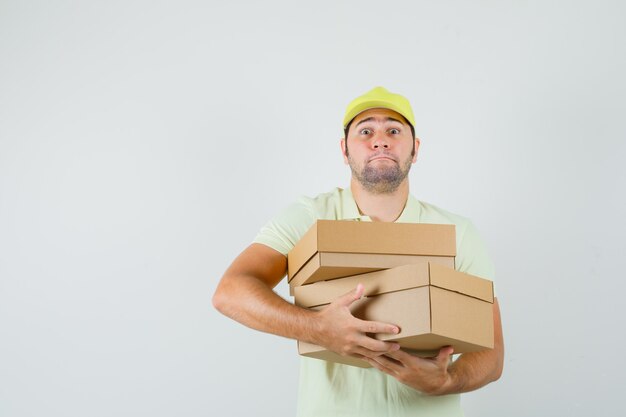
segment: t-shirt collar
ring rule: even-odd
[[[349,187],[342,190],[341,195],[342,209],[343,213],[342,220],[372,221],[370,217],[360,214],[359,210]],[[406,204],[401,214],[395,222],[400,223],[418,223],[420,218],[420,206],[419,201],[409,194]]]

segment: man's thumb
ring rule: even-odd
[[[340,297],[339,296],[338,302],[340,305],[348,307],[354,302],[358,300],[362,297],[364,292],[364,288],[363,284],[359,283],[354,290],[352,290]]]
[[[438,360],[449,360],[450,355],[452,355],[455,349],[451,346],[446,346],[441,348],[437,356]]]

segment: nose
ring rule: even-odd
[[[383,149],[388,149],[389,145],[385,137],[381,135],[377,135],[374,139],[372,143],[374,149],[385,148]]]

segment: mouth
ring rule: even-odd
[[[389,161],[396,162],[395,158],[392,157],[387,155],[376,155],[371,158],[367,161],[370,162],[380,160],[387,160]]]

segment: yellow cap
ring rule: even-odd
[[[375,88],[355,99],[347,106],[343,122],[344,129],[356,116],[366,110],[376,108],[383,108],[392,110],[400,114],[415,128],[414,115],[409,101],[404,97],[398,94],[392,93],[382,87],[375,87]]]

